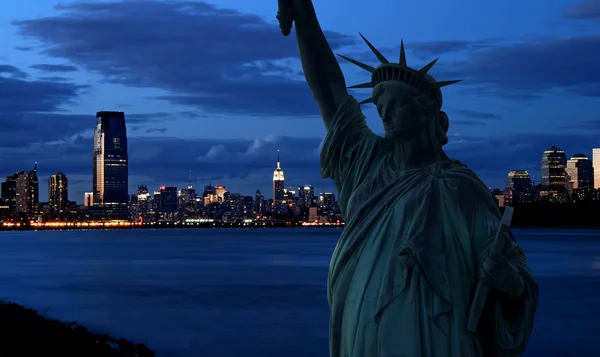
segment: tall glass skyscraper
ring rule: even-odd
[[[544,151],[541,162],[541,171],[542,179],[541,181],[542,189],[549,191],[555,191],[559,192],[565,189],[566,185],[566,165],[567,159],[564,151],[553,145],[550,149]]]
[[[123,112],[113,112],[104,111],[96,113],[97,118],[94,137],[93,172],[93,205],[100,208],[104,218],[119,219],[126,219],[128,207],[128,156],[125,117]]]

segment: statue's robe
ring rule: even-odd
[[[356,99],[349,97],[330,124],[321,153],[322,177],[333,179],[339,194],[338,200],[345,222],[345,227],[332,256],[328,279],[328,298],[331,311],[330,324],[330,357],[445,357],[518,356],[525,348],[532,329],[537,302],[538,289],[523,257],[513,261],[525,281],[525,292],[518,300],[503,299],[501,294],[489,293],[479,332],[467,331],[467,322],[472,296],[478,282],[479,268],[500,225],[501,215],[488,189],[474,173],[456,160],[436,164],[431,167],[400,172],[394,167],[396,151],[390,142],[370,132]]]

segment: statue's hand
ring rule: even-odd
[[[294,0],[278,0],[278,8],[277,17],[281,31],[284,36],[288,36],[290,34],[293,22],[295,17],[294,4]]]
[[[487,256],[480,268],[480,278],[483,283],[495,288],[505,294],[512,297],[518,297],[522,295],[524,291],[524,281],[519,272],[506,253],[502,248],[494,244],[491,246]],[[498,238],[505,238],[501,236]]]

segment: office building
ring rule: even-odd
[[[213,187],[218,198],[219,202],[224,202],[225,198],[224,197],[225,193],[228,192],[226,187],[221,185],[217,185]]]
[[[56,213],[65,213],[68,208],[68,179],[61,171],[50,176],[48,180],[48,202],[51,210]]]
[[[574,201],[592,199],[594,195],[593,193],[594,173],[592,163],[584,154],[578,153],[568,160],[566,169],[567,175],[567,191],[570,196],[569,198]]]
[[[159,198],[157,201],[157,210],[159,213],[170,214],[176,213],[178,210],[178,195],[176,187],[168,186],[161,186],[159,192]]]
[[[148,213],[151,209],[150,199],[150,195],[148,189],[146,185],[138,185],[137,198],[137,210],[139,214],[144,214]]]
[[[260,215],[264,213],[264,208],[265,202],[264,197],[261,193],[261,191],[257,189],[255,193],[255,211],[256,215]]]
[[[504,196],[502,202],[497,204],[504,206],[508,206],[520,203],[528,203],[533,201],[534,197],[531,178],[528,172],[524,170],[513,170],[508,173],[505,185]]]
[[[197,212],[197,196],[196,191],[191,184],[186,188],[180,190],[178,199],[179,201],[179,211],[184,218],[190,218],[195,216]]]
[[[225,197],[227,192],[226,190],[222,192],[222,196],[220,198],[217,194],[217,190],[216,187],[215,187],[210,184],[206,186],[205,185],[204,190],[202,196],[203,200],[202,200],[204,205],[208,205],[220,202],[224,202],[226,201],[226,197]]]
[[[569,190],[578,189],[591,189],[593,186],[594,176],[594,172],[591,159],[590,161],[584,154],[578,153],[573,156],[572,158],[567,161],[566,170]]]
[[[94,194],[93,192],[85,192],[84,195],[84,206],[87,207],[93,206],[93,202]]]
[[[94,137],[93,170],[93,204],[101,210],[103,218],[116,219],[124,219],[128,217],[128,156],[125,117],[123,112],[115,112],[104,111],[96,113],[97,118]]]
[[[311,207],[313,202],[314,190],[313,186],[311,185],[304,185],[303,187],[299,187],[298,192],[299,190],[300,201],[303,207]]]
[[[22,213],[33,213],[36,209],[39,202],[39,185],[37,173],[37,163],[36,163],[33,170],[29,171],[22,171],[17,173],[16,184],[16,211]]]
[[[565,191],[566,185],[566,158],[565,151],[555,146],[553,146],[544,152],[541,161],[541,187],[542,189],[550,199],[559,199]]]
[[[16,201],[17,181],[18,173],[14,174],[6,177],[4,182],[1,185],[1,193],[3,203],[8,206],[8,210],[12,212],[16,212]]]

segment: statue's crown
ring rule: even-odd
[[[435,64],[439,58],[437,58],[418,70],[408,67],[403,43],[401,40],[400,56],[399,63],[391,63],[360,33],[361,37],[380,61],[381,65],[376,68],[339,54],[340,57],[368,71],[372,74],[371,81],[347,88],[373,88],[378,84],[383,82],[392,80],[404,82],[419,90],[430,98],[440,109],[442,106],[442,96],[440,88],[455,83],[460,82],[460,80],[441,81],[436,81],[427,73]],[[372,97],[359,102],[360,104],[373,103]]]

